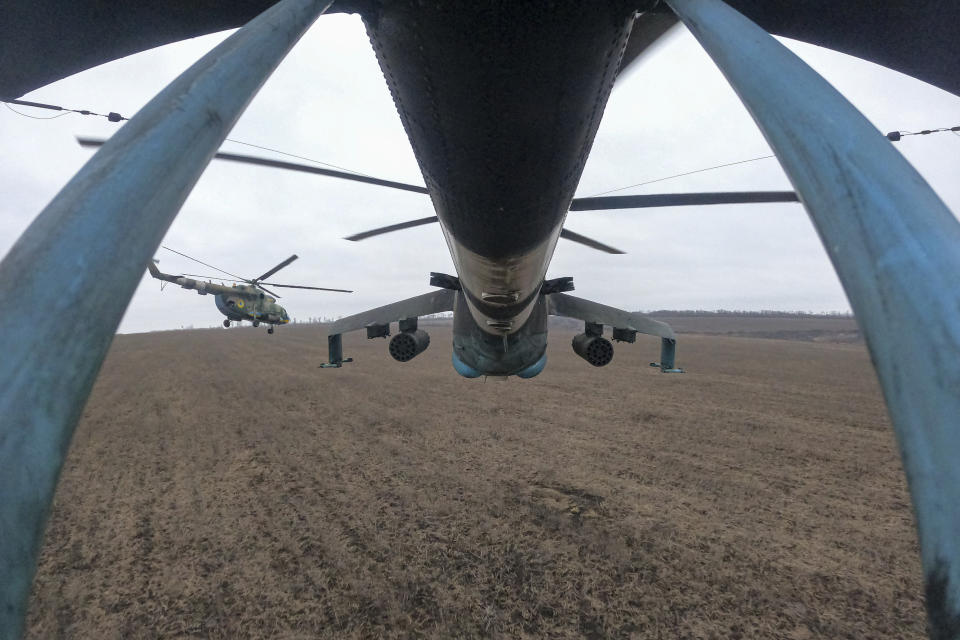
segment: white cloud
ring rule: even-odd
[[[294,318],[343,315],[428,291],[428,271],[453,271],[439,228],[433,225],[353,244],[341,238],[353,232],[433,214],[428,197],[327,178],[215,161],[202,178],[163,243],[240,275],[256,276],[294,252],[302,258],[274,278],[280,282],[356,289],[355,295],[291,291],[282,301]],[[747,205],[569,214],[569,228],[630,252],[625,256],[607,256],[561,240],[550,275],[574,275],[579,295],[626,308],[846,309],[846,300],[810,222],[799,205]],[[354,15],[323,16],[267,83],[229,136],[393,180],[422,184],[422,178],[362,25]],[[770,149],[718,71],[686,31],[676,30],[615,88],[577,194],[582,196],[681,172],[767,154]],[[5,195],[0,206],[0,253],[5,253],[33,218],[92,154],[74,143],[74,134],[110,136],[118,127],[101,119],[72,115],[48,121],[30,120],[0,108],[0,187]],[[882,130],[956,125],[959,98],[902,75],[850,57],[798,43],[787,43],[847,96]],[[134,55],[61,81],[32,93],[27,99],[130,116],[168,82],[227,35],[217,34]],[[121,331],[218,325],[222,318],[210,298],[170,287],[161,296],[158,282],[145,276],[121,325]],[[959,139],[951,133],[903,139],[897,146],[955,211],[960,211]],[[775,160],[761,161],[658,183],[622,193],[786,189],[790,186]],[[165,271],[206,273],[203,268],[162,250],[158,255]],[[256,155],[273,155],[227,142],[225,150]]]

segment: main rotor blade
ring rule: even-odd
[[[165,246],[161,245],[162,248],[178,255],[180,255],[200,264],[208,267],[220,272],[228,275],[237,280],[247,282],[249,281],[245,278],[241,277],[199,260],[180,252]]]
[[[379,235],[433,223],[438,222],[438,218],[434,216],[409,221],[375,229],[349,236],[345,239],[352,241],[358,241]],[[616,254],[623,254],[624,252],[566,229],[561,230],[560,237],[607,253]]]
[[[299,257],[295,254],[254,280],[255,284],[269,277],[287,266]]]
[[[560,237],[609,254],[624,254],[625,252],[582,235],[563,228],[560,233]]]
[[[392,232],[438,222],[437,216],[432,216],[424,218],[417,219],[387,226],[374,229],[352,235],[344,239],[351,241],[359,241],[372,237]]]
[[[282,298],[279,295],[263,287],[259,284],[257,284],[253,285],[265,292],[277,299]]]
[[[574,198],[569,211],[584,211],[697,205],[799,202],[797,195],[791,191],[773,191],[765,192],[718,192],[638,195]]]
[[[678,19],[672,11],[646,12],[638,16],[634,21],[629,38],[621,59],[620,67],[618,71],[618,81],[631,66],[635,66],[644,53],[658,40],[677,24]]]
[[[216,279],[222,281],[227,281],[223,276],[216,276],[197,274],[182,273],[181,276],[197,278]]]
[[[289,285],[273,283],[260,283],[263,284],[267,284],[273,287],[293,288],[324,291],[337,292],[352,293],[352,290],[347,290],[332,288],[327,288],[310,286],[294,285]]]
[[[237,154],[218,152],[213,158],[254,165],[270,167],[333,177],[423,194],[427,194],[428,190],[424,187],[351,173],[301,164]],[[84,147],[100,147],[105,141],[100,139],[77,137],[78,143]]]

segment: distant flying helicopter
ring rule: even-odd
[[[162,273],[156,265],[156,260],[148,262],[148,269],[152,277],[176,284],[187,290],[196,290],[199,295],[211,294],[215,296],[215,303],[219,311],[226,316],[222,326],[230,327],[232,322],[250,321],[256,328],[262,323],[268,325],[267,333],[273,334],[275,326],[290,323],[288,312],[275,301],[280,296],[265,288],[263,283],[275,287],[292,288],[349,293],[353,292],[349,290],[296,285],[290,285],[262,282],[297,259],[298,255],[293,255],[256,279],[247,279],[235,275],[174,250],[164,247],[165,249],[223,273],[243,283],[228,286],[207,281],[197,280],[185,276],[206,277],[193,274],[174,275]]]

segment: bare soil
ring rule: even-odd
[[[317,368],[327,354],[323,327],[299,325],[269,336],[261,329],[202,330],[118,336],[76,433],[51,515],[29,613],[27,638],[366,638],[413,637],[582,638],[922,638],[925,628],[919,558],[905,478],[868,356],[862,345],[693,335],[681,338],[677,360],[689,373],[666,376],[646,365],[660,353],[656,339],[617,347],[613,364],[597,370],[572,354],[569,330],[552,331],[548,367],[537,379],[504,381],[462,380],[450,367],[450,329],[430,326],[433,342],[428,351],[405,365],[389,359],[385,341],[349,335],[344,350],[357,361],[337,371]]]

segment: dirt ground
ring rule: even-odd
[[[666,376],[646,365],[660,354],[656,339],[618,346],[612,365],[596,370],[572,354],[569,330],[552,331],[547,369],[533,380],[463,380],[451,369],[449,328],[431,328],[432,347],[408,364],[393,362],[383,341],[348,336],[344,350],[357,361],[337,371],[317,368],[326,356],[324,328],[299,324],[267,337],[263,328],[152,333],[117,337],[75,436],[49,523],[29,613],[28,638],[388,638],[392,637],[601,638],[923,638],[925,629],[920,564],[905,481],[868,355],[861,344],[698,335],[681,335],[677,360],[689,373]]]

